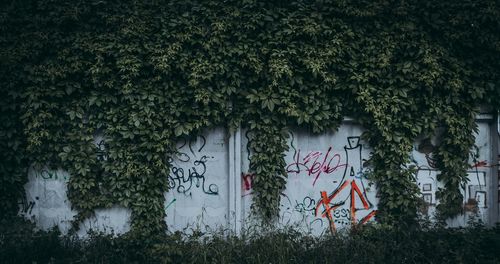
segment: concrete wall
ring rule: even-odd
[[[29,182],[25,185],[26,194],[26,198],[19,202],[20,209],[20,213],[29,219],[33,220],[39,228],[47,230],[55,226],[57,226],[62,233],[67,233],[71,226],[71,221],[77,212],[71,209],[71,205],[67,196],[67,184],[69,177],[68,173],[62,170],[52,171],[45,168],[41,169],[30,168],[28,175]],[[96,210],[95,216],[84,221],[80,227],[79,235],[84,236],[91,230],[96,230],[106,232],[122,233],[127,232],[130,228],[129,221],[131,213],[129,209],[122,207],[116,206],[109,209],[100,209]]]
[[[229,191],[235,191],[229,189],[229,134],[223,129],[216,129],[208,132],[204,135],[192,140],[183,140],[177,144],[179,154],[173,160],[169,182],[170,192],[165,193],[166,220],[169,230],[182,230],[188,232],[194,229],[209,231],[219,225],[226,226],[229,221]]]
[[[299,130],[292,130],[288,140],[290,148],[286,155],[288,177],[286,190],[282,193],[279,220],[279,226],[294,226],[298,229],[318,235],[333,229],[341,229],[354,224],[362,224],[374,220],[377,210],[376,186],[365,177],[369,166],[370,149],[360,137],[364,129],[348,119],[341,126],[337,132],[315,135]],[[221,229],[239,231],[250,227],[252,222],[251,214],[252,184],[253,175],[249,171],[249,156],[246,133],[240,130],[230,133],[225,129],[220,128],[207,131],[196,139],[182,140],[177,143],[179,154],[173,158],[169,180],[171,191],[165,193],[166,220],[169,231],[184,231],[189,233],[193,230],[210,231]],[[495,223],[499,218],[499,193],[497,160],[498,152],[497,122],[488,115],[479,115],[477,121],[479,129],[476,139],[477,160],[470,160],[473,167],[468,173],[470,181],[461,188],[464,195],[464,214],[448,222],[452,226],[465,225],[470,218],[480,219],[486,223]],[[20,214],[35,221],[38,227],[46,229],[56,226],[64,233],[69,229],[69,224],[76,212],[72,210],[66,194],[66,184],[70,176],[63,170],[51,171],[44,168],[32,168],[29,173],[29,182],[25,185],[26,199],[19,202]],[[435,194],[440,185],[436,178],[437,172],[433,163],[432,150],[437,143],[435,139],[416,139],[412,155],[412,164],[418,167],[416,179],[423,198],[429,204],[419,213],[432,219],[437,201]],[[80,233],[82,237],[90,229],[107,232],[124,233],[130,229],[130,209],[117,206],[110,209],[96,210],[96,216],[82,222]]]
[[[498,203],[498,198],[494,187],[498,185],[498,181],[497,151],[493,143],[497,135],[496,131],[492,131],[489,120],[481,119],[477,121],[479,130],[476,135],[475,150],[477,158],[468,160],[472,168],[467,172],[469,181],[461,186],[461,192],[464,197],[464,213],[457,217],[448,221],[448,224],[452,226],[462,226],[466,225],[468,221],[476,220],[480,220],[484,223],[493,223],[498,220]],[[422,216],[426,216],[432,219],[437,205],[439,201],[436,197],[435,192],[444,185],[437,181],[437,172],[435,165],[435,161],[431,152],[437,146],[435,140],[418,139],[415,143],[412,153],[412,163],[418,168],[417,177],[417,182],[423,198],[427,202],[427,206],[423,208],[420,212]]]
[[[373,220],[376,210],[377,201],[375,185],[365,178],[365,169],[364,165],[369,157],[369,149],[360,138],[362,128],[354,124],[346,124],[341,126],[337,132],[318,135],[312,135],[304,131],[291,131],[289,138],[289,144],[290,148],[286,156],[288,178],[286,188],[282,195],[279,219],[281,225],[292,225],[304,231],[320,234],[332,228],[336,229]],[[250,183],[253,175],[248,173],[249,155],[245,148],[242,154],[243,160],[243,207],[245,219],[249,218],[252,191]],[[245,136],[241,145],[246,145],[247,141]]]

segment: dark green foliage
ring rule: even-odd
[[[18,210],[18,200],[23,194],[24,190],[23,186],[27,179],[28,165],[27,157],[25,153],[26,144],[26,140],[23,134],[23,128],[20,121],[20,117],[19,113],[20,109],[20,101],[18,92],[13,89],[9,90],[9,94],[0,97],[0,188],[0,216],[8,217],[16,214]]]
[[[369,226],[346,233],[316,238],[291,230],[272,232],[261,235],[253,235],[245,234],[240,237],[230,235],[216,234],[202,235],[198,233],[188,236],[178,233],[167,235],[146,236],[132,232],[115,238],[111,235],[92,234],[85,241],[62,235],[57,231],[43,232],[31,232],[30,224],[19,222],[3,223],[0,229],[0,263],[15,263],[170,263],[387,263],[500,263],[500,227],[487,229],[478,225],[463,229],[427,229],[416,231],[405,231],[398,229],[374,227]]]
[[[284,158],[284,154],[288,147],[285,136],[286,131],[280,129],[279,120],[272,122],[272,118],[264,119],[264,124],[251,124],[249,147],[251,151],[250,170],[256,174],[253,180],[252,187],[254,191],[253,206],[254,211],[265,220],[274,220],[279,214],[280,197],[285,188],[287,174],[285,169],[286,165]]]
[[[216,126],[241,126],[250,129],[251,169],[256,175],[254,209],[268,221],[276,216],[285,178],[283,153],[286,149],[287,130],[299,126],[318,133],[336,129],[344,116],[353,117],[368,129],[366,138],[373,149],[373,178],[378,184],[381,198],[379,219],[391,225],[415,221],[418,195],[411,168],[406,166],[414,137],[432,135],[438,126],[447,130],[436,155],[445,189],[438,191],[442,202],[439,208],[444,218],[459,213],[461,198],[457,187],[464,180],[468,154],[473,144],[474,116],[480,104],[500,108],[500,9],[497,1],[323,1],[85,1],[25,1],[5,1],[0,4],[0,202],[0,216],[15,214],[29,164],[69,170],[69,197],[73,207],[79,211],[75,224],[92,214],[95,208],[105,208],[118,204],[132,208],[132,227],[145,233],[154,233],[165,229],[163,193],[168,189],[167,177],[178,137],[196,136],[204,129]],[[104,136],[107,159],[99,159],[93,137],[99,133]]]
[[[461,212],[463,204],[463,197],[460,191],[460,186],[462,182],[466,181],[466,170],[469,169],[468,162],[471,152],[471,148],[474,144],[474,136],[471,134],[465,134],[460,131],[460,127],[469,131],[477,131],[476,125],[471,117],[468,122],[459,121],[456,117],[450,115],[443,119],[445,129],[441,143],[437,152],[438,168],[442,171],[438,176],[438,180],[444,183],[444,189],[437,190],[437,196],[443,203],[437,206],[439,217],[443,220],[456,215],[456,212]],[[462,109],[458,108],[457,110],[461,110],[460,114],[465,115],[470,115],[474,112],[469,109]]]

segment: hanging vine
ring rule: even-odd
[[[480,104],[499,109],[500,37],[499,7],[497,2],[414,1],[396,2],[386,1],[314,1],[269,2],[261,1],[171,1],[164,3],[137,1],[27,1],[2,2],[0,17],[1,60],[0,65],[1,113],[0,132],[1,214],[16,214],[15,201],[20,197],[29,165],[66,169],[71,174],[68,185],[70,203],[79,213],[74,222],[75,228],[97,208],[108,208],[118,204],[132,209],[132,228],[148,235],[165,229],[164,193],[168,190],[168,178],[177,140],[182,137],[198,135],[205,129],[217,126],[242,126],[249,130],[251,157],[250,170],[255,173],[254,212],[266,220],[273,220],[278,214],[280,198],[286,183],[284,152],[288,149],[287,136],[290,128],[303,127],[315,133],[337,130],[344,116],[354,117],[367,129],[366,140],[372,148],[372,177],[377,184],[380,199],[378,220],[388,224],[410,223],[416,219],[419,193],[414,180],[415,169],[408,165],[413,140],[420,135],[431,136],[439,126],[445,130],[436,155],[444,188],[437,193],[442,203],[437,207],[444,219],[460,212],[462,199],[458,187],[465,179],[469,153],[474,141],[474,117]]]

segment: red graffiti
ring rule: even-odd
[[[241,176],[243,180],[243,189],[246,191],[250,191],[252,188],[253,178],[254,180],[255,174],[253,173],[242,173]]]
[[[378,211],[374,210],[360,220],[360,224],[362,225],[366,223],[368,221],[374,216],[375,216],[377,212]]]
[[[337,205],[331,208],[329,204],[329,199],[325,191],[322,191],[321,194],[322,199],[321,202],[323,203],[325,210],[324,216],[326,215],[327,220],[328,218],[330,230],[333,234],[336,230],[333,218],[332,219],[331,211],[336,209],[339,205]],[[317,209],[316,212],[317,214]]]
[[[365,210],[369,209],[369,206],[367,201],[357,185],[355,181],[351,181],[351,193],[350,197],[351,203],[350,210],[351,208],[351,220],[353,225],[357,224],[356,223],[356,212],[355,202],[356,193],[359,198],[360,198],[363,205],[363,207]]]
[[[317,180],[322,173],[330,174],[341,168],[347,167],[347,164],[341,164],[341,158],[339,153],[331,155],[332,146],[328,150],[321,161],[320,157],[324,154],[318,151],[311,152],[301,159],[300,156],[300,149],[297,153],[294,158],[294,162],[288,165],[286,169],[287,173],[294,173],[298,174],[303,170],[307,171],[309,177],[314,174],[315,178],[313,182],[313,187]]]
[[[489,166],[486,160],[481,161],[477,162],[473,165],[472,166],[473,168],[486,167],[492,167],[490,166]]]

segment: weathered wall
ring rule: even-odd
[[[69,178],[68,173],[62,170],[52,171],[45,168],[30,168],[28,177],[29,181],[25,186],[26,194],[26,199],[19,202],[20,208],[20,214],[24,215],[26,218],[34,220],[38,227],[44,229],[48,229],[57,226],[61,232],[66,233],[71,227],[71,221],[76,214],[76,211],[72,210],[66,194],[67,189],[66,185]],[[79,235],[84,236],[88,231],[93,230],[107,232],[122,233],[127,232],[130,228],[129,222],[131,211],[125,208],[116,206],[109,209],[102,209],[96,210],[94,217],[85,220],[80,226]]]
[[[475,150],[477,157],[469,161],[472,168],[468,171],[468,183],[461,185],[461,192],[464,197],[464,213],[457,217],[448,221],[448,224],[455,226],[462,226],[472,219],[480,220],[484,223],[494,222],[497,218],[489,214],[498,212],[492,209],[496,208],[495,190],[492,188],[497,185],[496,179],[497,171],[497,161],[493,146],[493,137],[498,136],[490,128],[490,124],[484,120],[478,121],[479,131],[476,135]],[[436,147],[436,142],[421,139],[416,141],[412,154],[412,162],[418,167],[417,177],[417,181],[424,200],[428,203],[420,212],[423,216],[427,216],[432,220],[436,206],[439,202],[435,194],[438,188],[444,187],[437,179],[438,172],[435,167],[432,151]]]
[[[374,220],[377,210],[376,186],[365,177],[369,168],[370,149],[360,137],[364,129],[351,121],[345,121],[336,133],[313,135],[305,131],[293,130],[288,138],[290,147],[286,155],[288,178],[286,190],[282,194],[279,218],[280,226],[292,225],[304,231],[321,234],[332,228],[337,229]],[[169,180],[171,191],[165,194],[166,221],[170,231],[179,230],[189,232],[193,230],[212,231],[220,228],[238,231],[249,227],[251,222],[252,174],[248,172],[250,154],[246,148],[247,138],[244,131],[229,132],[225,129],[219,128],[205,132],[200,138],[180,140],[177,145],[179,153],[173,160]],[[488,115],[478,119],[479,132],[476,136],[477,160],[471,160],[472,169],[468,173],[470,181],[463,186],[464,202],[464,214],[449,221],[450,225],[464,225],[472,217],[487,223],[498,221],[498,207],[497,133],[496,124]],[[76,213],[72,210],[66,194],[66,183],[70,176],[62,170],[52,171],[42,168],[32,168],[29,173],[29,182],[25,185],[26,199],[20,202],[20,213],[35,221],[40,228],[46,229],[56,226],[63,232],[67,232],[71,220]],[[418,168],[416,179],[424,199],[429,204],[420,211],[422,215],[432,218],[437,202],[435,192],[440,186],[436,178],[437,172],[433,163],[432,150],[437,143],[434,139],[429,140],[421,138],[416,140],[412,154],[412,164]],[[122,233],[129,230],[130,210],[116,206],[110,209],[96,210],[96,215],[82,223],[80,232],[82,236],[90,229],[109,232]]]
[[[312,135],[304,131],[294,131],[290,133],[289,140],[290,149],[286,155],[288,178],[286,188],[282,195],[279,220],[282,225],[293,225],[305,231],[320,234],[328,230],[330,226],[335,229],[372,220],[376,212],[377,197],[375,187],[365,176],[365,164],[369,156],[369,150],[360,138],[362,128],[353,124],[345,124],[335,133]],[[251,200],[251,180],[254,175],[243,172],[243,185],[245,193],[243,199],[245,215],[249,215]],[[242,152],[244,172],[248,170],[248,151]],[[247,141],[243,139],[243,146]]]
[[[227,226],[229,211],[229,149],[229,134],[223,129],[217,129],[208,132],[204,135],[190,140],[183,140],[177,144],[178,154],[173,160],[169,181],[170,191],[165,194],[166,221],[170,230],[180,230],[189,231],[193,229],[210,230],[220,225]]]

